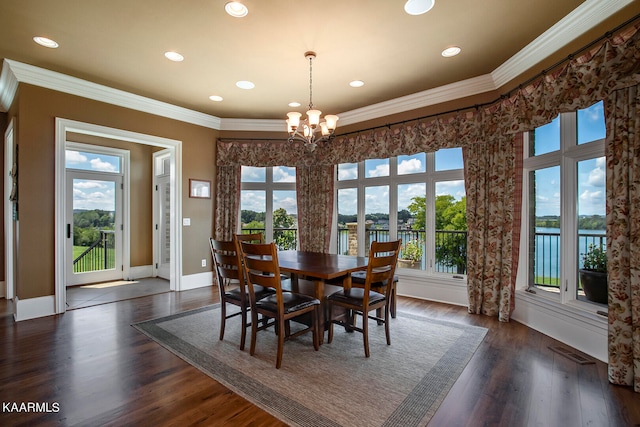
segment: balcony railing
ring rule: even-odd
[[[536,232],[534,242],[533,259],[530,259],[534,266],[533,270],[533,282],[536,286],[553,287],[559,288],[560,268],[560,232]],[[578,232],[578,247],[579,261],[578,268],[582,268],[582,258],[580,255],[586,253],[591,244],[606,251],[606,235],[599,233],[594,233]]]
[[[436,272],[440,273],[459,274],[466,274],[467,231],[436,230],[436,260],[434,268]],[[426,230],[423,229],[419,230],[399,230],[397,233],[399,239],[401,239],[403,244],[411,240],[417,240],[425,243]],[[339,228],[337,241],[338,243],[337,253],[342,254],[349,254],[349,228]],[[371,241],[388,241],[390,236],[389,230],[381,229],[367,229],[367,248]],[[424,270],[426,266],[427,253],[426,248],[423,251],[423,255],[420,265],[420,269]]]
[[[115,268],[115,232],[111,230],[101,230],[99,238],[76,258],[73,261],[73,269],[74,273],[79,273],[95,271],[106,270]]]

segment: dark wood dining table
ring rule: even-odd
[[[327,284],[349,288],[351,284],[351,272],[366,270],[367,266],[367,257],[361,257],[313,252],[293,250],[278,251],[278,261],[281,271],[291,275],[292,290],[297,291],[300,285],[300,279],[305,279],[313,284],[313,295],[321,301],[320,322],[324,327],[319,328],[319,342],[322,343],[324,339],[324,331],[328,326],[329,315],[326,300],[325,289]]]

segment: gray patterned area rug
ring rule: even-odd
[[[277,342],[272,329],[258,333],[255,356],[249,356],[250,329],[245,351],[240,350],[239,317],[228,320],[224,340],[218,340],[220,317],[219,304],[132,325],[137,329],[209,376],[291,426],[422,426],[427,424],[486,335],[487,330],[483,328],[412,315],[400,311],[391,322],[391,345],[387,347],[383,327],[370,322],[369,334],[371,357],[365,359],[361,333],[345,333],[343,328],[335,326],[333,343],[324,343],[318,352],[314,351],[310,333],[285,342],[282,369],[275,368]]]

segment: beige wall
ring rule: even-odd
[[[18,145],[19,195],[19,241],[17,257],[17,297],[24,299],[54,294],[55,282],[54,238],[55,220],[54,216],[55,140],[55,118],[57,117],[173,139],[182,141],[183,167],[183,216],[191,218],[191,226],[183,228],[183,275],[211,271],[210,261],[205,269],[200,266],[200,259],[210,259],[207,237],[211,235],[213,227],[213,199],[188,199],[188,178],[197,178],[215,181],[215,141],[218,135],[215,130],[78,97],[30,85],[20,84],[15,113],[18,123],[16,137]],[[132,179],[143,181],[142,175],[151,173],[151,165],[146,165],[141,169],[132,171]],[[147,252],[132,254],[132,265],[145,264],[149,258]],[[151,245],[148,232],[132,228],[132,242],[139,232],[143,244]],[[139,205],[141,213],[149,210],[150,200]],[[150,228],[141,222],[141,228]]]

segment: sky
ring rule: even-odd
[[[73,208],[87,210],[98,209],[110,211],[115,211],[115,184],[113,181],[101,180],[74,179],[73,184]],[[66,168],[87,171],[120,173],[120,157],[103,154],[97,154],[84,152],[80,152],[75,150],[66,150]]]
[[[578,215],[605,215],[606,201],[605,174],[606,166],[604,157],[578,162]],[[560,171],[558,166],[535,171],[536,189],[536,216],[560,215]],[[578,145],[604,138],[606,133],[604,121],[604,114],[603,103],[599,102],[586,109],[578,111],[577,123]],[[535,131],[535,154],[538,155],[558,150],[560,146],[560,120],[557,118],[548,124],[539,128]]]

